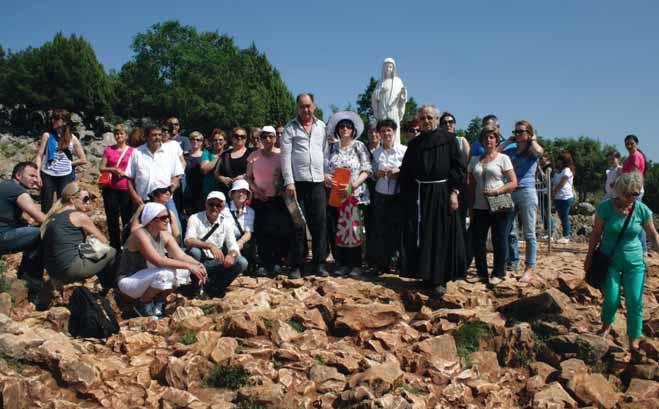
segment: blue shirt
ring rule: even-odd
[[[510,157],[514,168],[518,183],[517,188],[535,188],[535,176],[539,158],[529,151],[527,156],[520,156],[517,152],[516,147],[509,147],[503,152]]]
[[[471,146],[470,151],[470,157],[478,157],[482,156],[485,152],[485,150],[480,141],[476,140]],[[514,143],[509,145],[509,147],[514,148],[516,148],[516,144]],[[499,142],[502,143],[502,141]]]

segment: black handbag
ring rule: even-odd
[[[608,269],[612,262],[612,258],[621,239],[628,225],[635,208],[635,201],[632,208],[627,216],[610,255],[608,255],[601,251],[601,242],[591,256],[590,262],[586,273],[585,280],[590,286],[600,289],[605,280]]]

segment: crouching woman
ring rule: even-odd
[[[166,207],[159,203],[150,202],[145,205],[140,217],[141,227],[132,232],[124,246],[117,272],[119,277],[118,282],[118,287],[121,292],[134,300],[133,310],[140,316],[148,316],[159,317],[163,316],[164,304],[165,297],[178,286],[190,283],[190,273],[203,283],[207,280],[207,272],[203,265],[184,253],[168,229],[170,215]]]
[[[46,271],[51,279],[51,284],[57,288],[61,284],[66,284],[78,281],[82,281],[89,277],[97,275],[104,288],[110,288],[114,282],[114,259],[117,252],[114,248],[107,246],[108,240],[96,226],[88,215],[92,208],[92,196],[90,192],[84,189],[76,182],[71,182],[63,188],[61,197],[52,207],[46,216],[41,228]],[[89,235],[93,236],[101,243],[99,247],[105,247],[104,254],[92,257],[81,251],[81,245]]]

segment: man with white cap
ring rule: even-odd
[[[225,194],[216,190],[208,194],[205,204],[206,209],[190,216],[188,223],[184,242],[190,255],[203,263],[208,272],[209,280],[209,295],[213,292],[221,296],[230,283],[239,275],[247,269],[248,263],[245,257],[241,256],[240,249],[234,233],[235,227],[232,217],[225,212],[226,200]]]
[[[301,93],[296,99],[298,115],[286,125],[281,142],[281,166],[287,196],[291,199],[298,201],[301,207],[312,237],[312,273],[321,276],[327,276],[328,272],[324,264],[327,254],[326,208],[327,202],[326,193],[324,185],[324,153],[327,143],[324,122],[314,117],[315,107],[312,93]],[[292,271],[289,275],[293,278],[299,278],[302,259],[291,260]],[[305,243],[294,243],[300,246]]]

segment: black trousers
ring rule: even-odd
[[[53,196],[56,192],[58,198],[61,197],[64,187],[69,183],[73,181],[73,173],[63,176],[51,176],[42,172],[40,174],[42,181],[42,185],[40,198],[41,204],[41,209],[44,214],[48,212],[54,203]]]
[[[402,222],[399,195],[386,195],[375,192],[373,197],[374,213],[374,217],[377,222],[372,223],[372,234],[367,236],[367,248],[370,248],[374,263],[378,268],[385,269],[389,268],[391,265],[392,258],[398,255],[400,247],[401,224]]]
[[[105,187],[102,192],[107,221],[107,225],[110,244],[112,247],[118,250],[121,248],[121,227],[128,224],[133,213],[133,207],[128,190],[120,190]]]
[[[329,237],[329,241],[335,261],[337,267],[344,267],[357,268],[361,267],[362,261],[362,250],[361,246],[355,247],[343,247],[336,245],[336,232],[339,214],[338,208],[327,206],[327,229]],[[362,211],[364,206],[360,206]]]
[[[312,249],[313,257],[312,261],[313,265],[323,264],[327,256],[326,203],[327,203],[326,191],[323,182],[295,182],[298,202],[299,202],[306,220],[308,227],[312,237]],[[296,239],[295,245],[298,247],[296,254],[297,259],[291,260],[291,266],[297,267],[303,264],[305,240]]]
[[[298,239],[289,213],[282,197],[278,196],[263,200],[253,199],[252,206],[255,212],[254,231],[255,240],[262,266],[270,272],[276,264],[280,264],[281,260],[286,257],[290,260],[302,260],[304,256],[304,247],[293,245]],[[300,231],[299,240],[304,241],[304,231]]]
[[[471,220],[473,253],[475,258],[477,271],[480,277],[488,277],[488,273],[486,257],[486,247],[488,231],[491,229],[491,235],[494,255],[492,276],[497,277],[505,277],[505,265],[507,242],[507,233],[506,228],[507,224],[508,212],[492,213],[488,210],[473,209],[473,220]]]

